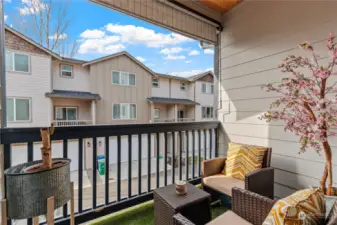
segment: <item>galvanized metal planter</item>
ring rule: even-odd
[[[41,160],[21,164],[11,167],[5,171],[6,193],[8,212],[8,217],[12,219],[24,219],[46,214],[47,210],[47,198],[54,196],[55,200],[55,209],[60,207],[69,201],[71,196],[70,189],[70,159],[55,158],[52,162],[63,162],[62,166],[47,170],[36,172],[21,172],[25,168],[42,163]]]

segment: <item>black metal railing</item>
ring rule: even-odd
[[[69,127],[57,127],[52,137],[52,144],[56,142],[62,146],[62,156],[66,158],[76,154],[77,160],[72,172],[77,175],[76,204],[75,224],[79,224],[152,199],[152,190],[173,183],[177,180],[186,180],[192,183],[201,183],[201,160],[217,157],[218,129],[218,122],[213,120],[208,122],[153,124],[129,125],[113,125]],[[27,146],[27,161],[37,160],[37,154],[34,158],[34,147],[40,148],[37,143],[41,141],[39,128],[7,128],[1,130],[1,142],[4,146],[4,168],[7,169],[13,165],[13,150],[19,144]],[[97,172],[97,166],[98,144],[101,145],[102,140],[106,143],[103,150],[105,159],[105,174],[102,178]],[[68,207],[66,204],[61,211],[60,216],[55,220],[55,224],[70,224]],[[92,144],[90,156],[86,156],[87,145],[84,146],[84,140],[90,139]],[[89,157],[92,157],[90,171],[85,168]],[[84,187],[85,180],[89,180],[90,187]],[[79,143],[74,147],[70,147],[70,143],[74,142]],[[128,172],[123,174],[123,180],[122,175],[124,165]],[[28,219],[26,224],[31,225],[33,220]],[[101,192],[105,193],[101,200]],[[134,167],[136,173],[132,173]],[[122,188],[123,184],[127,190]],[[84,177],[85,173],[89,177]],[[127,153],[126,157],[122,158]]]

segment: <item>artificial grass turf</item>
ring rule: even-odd
[[[149,225],[154,224],[154,209],[153,200],[152,200],[124,210],[118,212],[108,216],[101,218],[90,223],[90,225]],[[226,211],[225,207],[219,203],[213,205],[211,209],[213,219],[220,215]]]

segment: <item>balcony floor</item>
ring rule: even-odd
[[[91,225],[112,225],[116,224],[121,225],[147,225],[154,224],[154,208],[153,201],[149,201],[128,209],[123,210],[114,214],[104,217],[98,219],[87,223]],[[217,202],[217,203],[212,205],[211,209],[212,215],[212,219],[213,219],[222,214],[227,210],[222,204]]]

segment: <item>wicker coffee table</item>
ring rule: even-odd
[[[187,194],[180,196],[176,194],[175,189],[175,185],[171,185],[154,190],[154,205],[155,225],[173,225],[173,217],[176,213],[180,213],[194,223],[198,225],[203,225],[211,220],[211,215],[210,206],[211,196],[207,193],[200,189],[190,184],[187,184]]]

